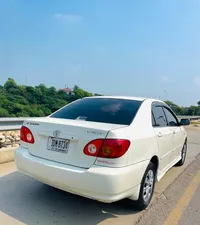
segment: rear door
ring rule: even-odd
[[[171,109],[166,106],[163,107],[166,116],[167,118],[168,125],[169,129],[173,132],[174,142],[174,147],[171,154],[171,158],[170,161],[172,161],[180,155],[183,146],[184,140],[184,133],[179,125],[179,121],[178,120],[174,114],[171,110]]]
[[[173,132],[168,126],[166,117],[163,110],[162,105],[158,103],[154,103],[152,108],[153,122],[154,130],[156,134],[157,138],[158,146],[159,150],[160,162],[160,170],[162,170],[166,168],[169,164],[171,155],[171,153],[174,147]]]

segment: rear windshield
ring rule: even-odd
[[[66,106],[58,111],[51,115],[51,117],[56,118],[68,119],[77,120],[82,120],[94,122],[108,123],[115,124],[126,125],[130,125],[130,124],[134,118],[142,102],[143,101],[129,100],[120,99],[104,98],[84,98]]]

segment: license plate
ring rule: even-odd
[[[48,144],[47,149],[52,151],[63,152],[61,153],[66,153],[68,152],[68,148],[69,140],[65,139],[56,138],[52,137],[49,137],[48,142]]]

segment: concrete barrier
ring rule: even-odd
[[[14,154],[16,147],[13,147],[9,148],[1,148],[0,151],[0,164],[9,162],[14,161]]]

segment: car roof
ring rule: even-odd
[[[164,103],[160,100],[151,98],[140,97],[126,96],[94,96],[90,97],[86,97],[89,98],[105,98],[118,99],[131,100],[142,101],[149,100],[153,102],[154,101],[160,102]]]

